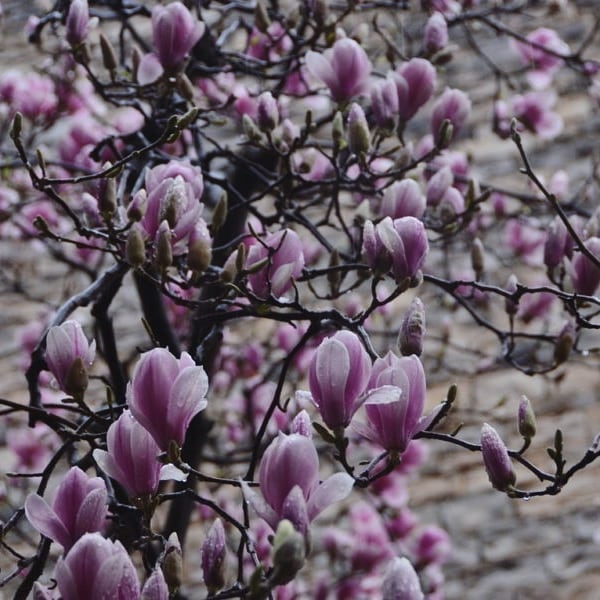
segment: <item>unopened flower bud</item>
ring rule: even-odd
[[[221,519],[216,519],[210,529],[202,545],[201,556],[201,563],[204,582],[210,594],[214,594],[225,586],[225,569],[226,547],[225,531]]]
[[[529,440],[535,436],[536,432],[536,422],[535,415],[530,402],[527,396],[523,395],[520,401],[518,409],[518,430],[520,434],[524,439]]]
[[[182,582],[183,572],[182,549],[177,534],[173,532],[169,537],[165,546],[162,562],[162,570],[171,594],[173,594],[178,590]]]
[[[424,35],[424,46],[428,53],[433,54],[444,48],[448,42],[448,30],[446,20],[442,13],[436,11],[428,20],[425,26]]]
[[[301,410],[296,416],[293,420],[290,426],[290,432],[299,434],[305,437],[312,438],[312,429],[311,420],[309,415],[306,410]]]
[[[254,22],[256,29],[265,34],[271,24],[271,20],[264,4],[261,0],[258,0],[255,5]]]
[[[110,177],[101,181],[100,187],[100,191],[98,199],[98,210],[106,222],[111,220],[117,208],[117,194],[116,181],[114,177]],[[104,165],[105,169],[111,165]]]
[[[259,128],[263,131],[271,131],[279,124],[279,111],[276,100],[271,93],[267,91],[259,95],[257,102],[257,123]]]
[[[406,356],[414,354],[420,356],[423,350],[423,340],[425,332],[425,314],[424,305],[418,297],[413,299],[406,314],[402,322],[398,338],[398,344],[401,353]]]
[[[146,212],[147,204],[147,192],[143,189],[136,193],[127,208],[127,218],[131,221],[137,222],[141,220],[144,216]]]
[[[480,440],[482,455],[486,471],[492,486],[500,491],[506,491],[515,484],[516,478],[506,446],[495,429],[487,423],[484,423],[481,430],[481,436]]]
[[[278,525],[273,544],[273,570],[270,578],[273,585],[284,585],[293,580],[298,572],[305,565],[306,549],[306,544],[303,536],[297,531],[289,520],[283,519]]]
[[[145,244],[140,225],[135,222],[129,231],[126,242],[125,251],[127,261],[134,269],[140,267],[145,263],[146,257]]]
[[[244,114],[242,118],[242,125],[244,133],[250,142],[257,144],[262,143],[263,139],[262,133],[257,125],[250,115]]]
[[[114,48],[112,44],[104,34],[100,33],[99,37],[102,59],[103,64],[106,69],[111,72],[117,69],[118,65],[117,57]]]
[[[348,130],[348,143],[350,151],[357,156],[361,154],[367,153],[370,147],[370,133],[367,121],[362,107],[356,103],[352,103],[349,111],[347,124]]]
[[[382,600],[423,600],[424,596],[417,573],[409,560],[405,557],[396,557],[391,560],[385,572],[382,584]]]
[[[72,47],[76,47],[83,43],[87,35],[89,26],[89,13],[87,0],[72,0],[67,14],[66,23],[66,37],[67,41]]]
[[[198,273],[204,273],[211,264],[212,256],[212,249],[209,240],[201,235],[196,236],[193,232],[189,239],[187,263],[189,268]]]
[[[566,362],[568,359],[575,343],[575,338],[576,334],[574,324],[569,320],[563,327],[556,340],[554,351],[554,360],[557,365]]]
[[[157,233],[156,248],[156,264],[160,271],[164,272],[172,265],[173,259],[171,240],[172,235],[167,221],[163,220],[160,225]]]
[[[225,222],[228,212],[228,195],[224,190],[216,205],[213,211],[212,219],[211,224],[211,231],[213,235],[218,231],[219,231]]]
[[[473,241],[471,248],[471,261],[472,267],[477,279],[481,278],[483,274],[485,266],[485,252],[482,241],[477,236]]]

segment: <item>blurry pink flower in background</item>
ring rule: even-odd
[[[411,119],[417,112],[432,96],[434,92],[437,77],[435,68],[428,60],[421,58],[412,58],[411,60],[399,66],[393,76],[397,89],[399,112],[399,116],[401,121],[405,122]]]
[[[526,37],[529,43],[518,41],[514,43],[522,63],[530,68],[526,76],[532,88],[539,90],[546,88],[550,85],[556,72],[561,66],[563,62],[562,56],[567,56],[570,52],[569,47],[553,29],[542,27],[532,32]]]

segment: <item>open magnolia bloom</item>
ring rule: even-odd
[[[174,479],[181,480],[185,479],[185,474],[172,465],[162,465],[158,459],[160,449],[148,431],[126,410],[121,415],[109,428],[107,434],[107,451],[99,449],[94,449],[93,456],[99,466],[106,474],[120,483],[132,498],[151,496],[155,494],[158,488],[159,481],[165,479]]]
[[[429,416],[423,416],[426,396],[425,374],[420,359],[415,355],[399,358],[391,353],[375,362],[369,392],[364,402],[367,423],[362,424],[354,422],[353,426],[358,433],[387,450],[402,453],[416,434],[427,428],[440,410],[441,404]]]
[[[30,494],[27,498],[25,504],[25,515],[34,528],[45,536],[62,545],[66,554],[84,533],[102,531],[106,523],[107,509],[107,492],[105,482],[99,477],[88,477],[79,467],[72,467],[62,480],[58,488],[52,507],[40,496],[36,494]]]
[[[275,531],[279,522],[284,519],[289,520],[300,533],[307,534],[310,522],[330,505],[343,499],[349,495],[354,485],[354,480],[349,474],[340,472],[333,474],[323,482],[319,482],[319,463],[317,451],[311,439],[298,433],[288,435],[281,433],[270,445],[264,453],[259,470],[259,481],[262,497],[255,493],[246,482],[242,482],[244,494],[259,516],[263,518]]]
[[[182,445],[191,419],[207,405],[208,378],[202,366],[196,365],[189,353],[183,352],[179,360],[165,348],[156,348],[143,354],[136,366],[127,389],[127,401],[132,415],[151,435],[162,451],[167,451],[171,442]]]

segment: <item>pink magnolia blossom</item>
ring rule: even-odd
[[[355,40],[348,38],[343,38],[335,42],[332,48],[326,50],[323,54],[313,51],[309,51],[306,56],[306,65],[310,73],[327,85],[334,101],[341,102],[349,99],[366,91],[372,66],[364,50]]]
[[[265,451],[261,461],[258,478],[263,499],[259,498],[246,483],[244,487],[244,494],[259,515],[275,530],[282,519],[288,519],[300,533],[307,534],[310,522],[330,505],[343,499],[351,492],[354,481],[347,473],[337,472],[319,484],[319,463],[317,451],[312,440],[300,434],[287,435],[280,433]]]
[[[119,541],[113,542],[103,538],[99,533],[87,533],[78,540],[67,555],[58,561],[55,571],[55,577],[61,600],[102,600],[108,598],[112,600],[138,600],[140,596],[139,582],[135,568],[127,552]]]
[[[95,358],[95,340],[89,343],[78,321],[68,320],[58,326],[51,327],[47,334],[45,358],[48,368],[54,376],[60,388],[68,394],[72,393],[70,375],[75,364],[79,359],[84,367],[89,367]]]
[[[594,295],[600,283],[600,270],[591,259],[586,256],[581,252],[576,252],[568,266],[568,270],[571,276],[574,288],[577,293],[587,295]],[[586,248],[595,256],[597,260],[600,260],[600,237],[592,237],[585,241]]]
[[[515,484],[516,478],[506,446],[496,430],[488,424],[484,423],[481,430],[481,435],[480,439],[483,462],[490,481],[493,487],[501,491],[505,491]]]
[[[181,2],[177,1],[164,6],[155,6],[152,11],[152,23],[154,42],[157,57],[164,70],[170,71],[180,66],[183,61],[204,33],[206,24],[197,20]]]
[[[425,211],[426,205],[426,201],[420,186],[417,182],[412,179],[405,179],[395,182],[389,187],[385,191],[378,211],[381,216],[396,219],[409,216],[421,219]]]
[[[552,111],[556,101],[556,94],[549,92],[531,92],[524,95],[513,96],[511,104],[512,108],[512,113],[520,122],[523,128],[536,134],[542,139],[551,139],[557,136],[563,130],[563,121],[560,115]]]
[[[427,427],[435,416],[437,409],[429,416],[423,416],[426,396],[425,374],[420,359],[415,355],[399,358],[389,352],[385,359],[379,359],[373,366],[373,372],[369,386],[370,390],[364,404],[367,421],[365,425],[356,425],[358,432],[387,450],[403,452],[415,435]]]
[[[163,348],[156,348],[143,354],[136,366],[127,389],[127,402],[133,416],[150,434],[160,449],[167,452],[171,441],[182,445],[189,425],[193,417],[207,406],[208,378],[202,366],[197,366],[189,354],[184,351],[179,359]]]
[[[41,76],[35,73],[24,73],[19,70],[13,69],[4,72],[0,80],[0,100],[9,104],[12,112],[20,112],[25,117],[33,121],[49,121],[56,115],[58,107],[58,99],[55,85],[50,77]]]
[[[376,225],[369,221],[365,223],[363,231],[363,252],[367,262],[371,268],[383,272],[390,271],[397,281],[414,278],[418,273],[424,262],[429,248],[427,237],[423,223],[414,217],[404,217],[396,220],[386,217]]]
[[[146,581],[141,592],[140,600],[169,600],[170,596],[170,592],[161,568],[159,566],[154,569]]]
[[[399,117],[404,122],[410,120],[417,112],[432,96],[435,90],[436,78],[436,72],[434,67],[428,60],[421,58],[413,58],[400,66],[394,75],[397,90],[399,110]]]
[[[284,229],[277,232],[268,234],[264,240],[253,244],[248,252],[246,263],[246,268],[251,271],[255,268],[255,272],[249,273],[248,280],[254,293],[261,298],[265,298],[272,294],[276,297],[281,297],[292,288],[294,281],[301,275],[304,264],[304,258],[302,244],[297,234],[292,229]],[[266,261],[262,267],[257,267],[262,261]]]
[[[364,391],[368,383],[371,371],[371,360],[359,339],[354,333],[347,331],[341,331],[326,339],[321,343],[314,355],[309,368],[309,384],[313,400],[317,406],[325,424],[333,430],[346,427],[361,404],[361,395]]]
[[[66,39],[71,46],[78,46],[84,41],[87,35],[89,26],[89,13],[87,0],[72,0],[67,14],[66,23]]]
[[[180,254],[186,251],[190,236],[199,228],[203,230],[207,227],[201,216],[203,206],[201,199],[204,188],[202,173],[200,169],[185,162],[172,161],[147,170],[145,177],[145,188],[139,191],[133,198],[133,202],[138,203],[144,212],[140,223],[148,238],[155,239],[161,223],[167,220],[171,233],[172,246],[175,254]]]
[[[102,470],[110,477],[116,480],[125,488],[131,497],[141,497],[150,496],[156,493],[161,475],[161,464],[158,460],[160,449],[150,434],[134,418],[127,409],[109,428],[107,434],[107,451],[96,449],[93,453],[94,458]]]
[[[202,545],[201,558],[201,565],[204,583],[210,592],[214,593],[220,590],[225,584],[224,576],[226,552],[226,544],[225,531],[221,519],[216,519],[208,532]]]
[[[424,35],[424,45],[426,50],[430,53],[434,53],[444,48],[448,42],[448,29],[446,20],[441,12],[434,12],[429,18],[425,26]]]
[[[104,481],[99,477],[88,477],[79,467],[72,467],[65,476],[59,486],[52,507],[40,496],[36,494],[30,494],[27,498],[25,504],[25,513],[30,523],[42,534],[63,546],[66,554],[73,545],[84,533],[93,532],[101,532],[106,524],[107,508],[107,491]]]
[[[540,90],[548,87],[551,83],[556,72],[561,66],[563,62],[562,56],[567,56],[570,51],[568,46],[553,29],[541,27],[530,33],[527,37],[527,42],[516,42],[516,47],[522,63],[530,68],[527,75],[528,81],[533,88]]]
[[[380,80],[371,87],[370,97],[371,101],[371,108],[377,125],[385,129],[393,130],[397,123],[399,111],[399,102],[397,89],[393,74],[389,74],[385,80]]]
[[[382,600],[423,600],[424,596],[418,576],[409,560],[405,557],[395,557],[390,562],[385,572],[381,590],[382,594]]]
[[[457,89],[446,89],[440,98],[435,103],[431,119],[431,128],[436,144],[447,144],[456,139],[468,119],[471,109],[471,102],[467,95],[462,91]],[[445,120],[449,121],[452,126],[452,131],[448,140],[441,140],[442,130],[442,125]]]

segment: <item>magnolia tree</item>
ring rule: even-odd
[[[408,481],[426,461],[428,446],[442,443],[479,454],[492,486],[512,499],[556,494],[600,455],[597,439],[570,464],[563,458],[561,430],[548,450],[552,469],[532,463],[526,451],[535,441],[535,403],[524,397],[514,414],[522,444],[510,450],[492,423],[479,422],[480,439],[447,424],[458,389],[452,385],[440,406],[427,399],[427,383],[483,373],[500,364],[530,375],[549,373],[570,360],[592,361],[590,334],[599,327],[600,235],[595,188],[573,186],[562,170],[547,179],[533,169],[527,143],[559,136],[564,124],[555,109],[563,80],[588,90],[590,106],[600,98],[600,64],[592,54],[599,24],[577,2],[445,0],[421,1],[192,1],[149,5],[133,0],[73,0],[27,22],[27,34],[44,58],[38,70],[6,70],[0,78],[1,238],[15,241],[43,267],[58,264],[78,289],[61,304],[41,312],[23,333],[25,402],[0,400],[14,462],[10,495],[16,509],[4,523],[1,543],[13,566],[3,571],[0,585],[14,585],[15,598],[237,598],[379,598],[401,600],[443,597],[443,566],[451,547],[444,529],[422,522],[408,507]],[[502,189],[476,176],[477,160],[459,149],[477,133],[471,112],[477,106],[497,142],[517,150],[521,163]],[[569,43],[547,23],[560,23],[566,9],[581,20],[585,36]],[[479,353],[454,328],[471,323],[482,344]],[[538,482],[521,486],[514,470],[517,464]],[[467,76],[474,69],[482,75],[484,94]]]

